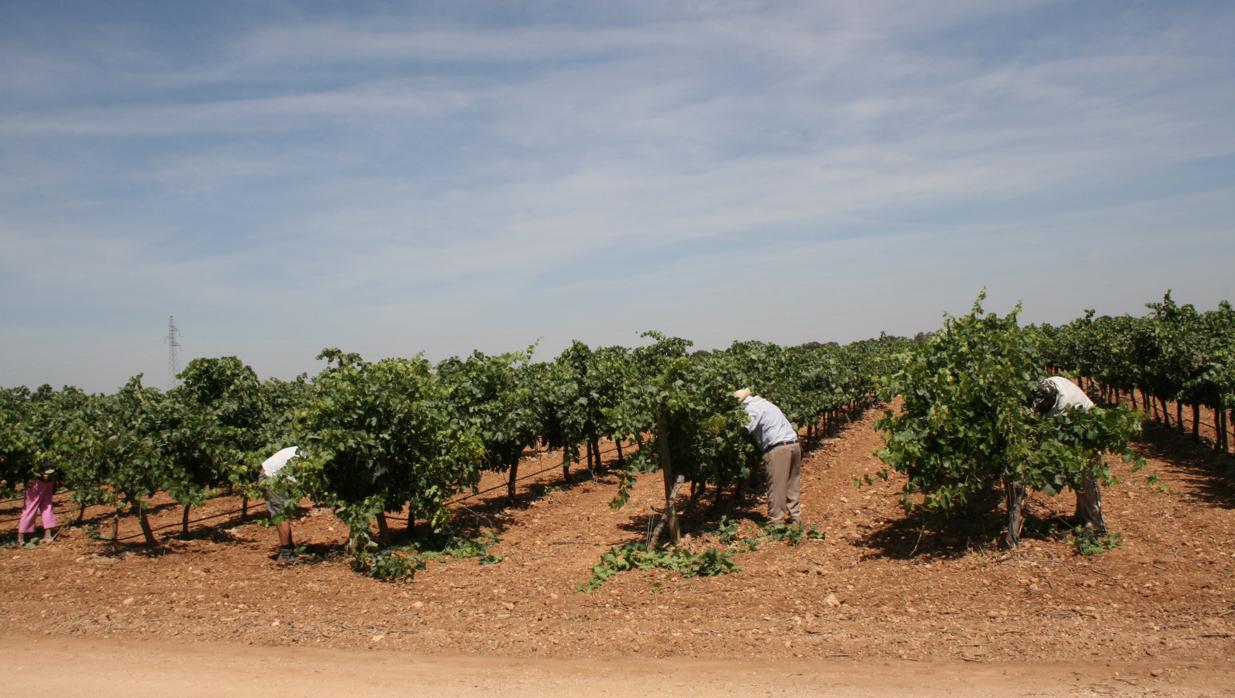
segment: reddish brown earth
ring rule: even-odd
[[[1149,665],[1019,662],[968,663],[961,661],[904,662],[900,660],[796,659],[721,660],[676,657],[662,659],[618,658],[603,659],[440,655],[422,656],[401,652],[285,646],[254,646],[231,643],[184,643],[103,639],[43,638],[32,641],[0,638],[0,661],[6,686],[37,686],[38,696],[90,696],[94,698],[129,698],[148,695],[202,696],[259,695],[272,698],[315,696],[517,696],[559,698],[589,696],[813,696],[934,696],[960,698],[1017,695],[1047,696],[1164,695],[1193,696],[1226,695],[1231,672],[1222,664]]]
[[[481,566],[475,559],[432,562],[409,583],[381,583],[353,573],[340,551],[346,530],[328,510],[307,510],[293,530],[314,555],[305,563],[283,568],[273,561],[274,531],[227,515],[194,524],[190,539],[177,539],[180,509],[170,505],[155,510],[164,546],[151,552],[127,540],[118,549],[73,527],[48,547],[0,549],[0,616],[6,648],[31,635],[48,644],[71,637],[160,642],[161,648],[208,643],[378,650],[409,656],[610,659],[657,657],[681,660],[729,658],[742,662],[809,660],[896,667],[1035,666],[1059,674],[1062,688],[1078,665],[1101,673],[1103,685],[1122,691],[1196,694],[1198,676],[1226,678],[1202,685],[1225,692],[1235,671],[1235,474],[1231,459],[1153,426],[1139,448],[1147,461],[1139,474],[1121,462],[1113,467],[1121,482],[1104,493],[1108,524],[1122,535],[1123,545],[1096,557],[1084,558],[1049,530],[1072,509],[1071,497],[1031,497],[1025,544],[1011,554],[997,547],[999,519],[974,522],[968,533],[932,534],[898,506],[899,477],[856,489],[854,479],[879,470],[873,412],[808,453],[802,474],[806,521],[826,533],[825,541],[765,542],[754,552],[734,553],[742,572],[721,577],[688,579],[657,570],[622,573],[591,595],[573,591],[608,547],[640,539],[661,487],[659,474],[642,475],[626,508],[610,509],[617,478],[611,473],[565,486],[553,453],[527,460],[522,471],[549,470],[522,483],[516,506],[505,507],[503,488],[461,503],[460,520],[495,527],[501,564]],[[220,498],[193,512],[194,519],[226,513],[240,505],[236,498]],[[755,533],[758,509],[751,503],[735,512],[748,536]],[[14,527],[19,502],[0,503],[0,526]],[[101,508],[86,514],[106,536],[109,522]],[[689,546],[718,545],[713,534],[696,534]],[[715,518],[690,522],[696,532],[715,529]],[[136,522],[123,519],[121,537],[137,535]],[[60,509],[62,523],[76,512]],[[483,487],[501,484],[495,475]]]

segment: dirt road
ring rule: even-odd
[[[418,656],[400,652],[256,646],[215,643],[179,644],[164,642],[57,638],[32,640],[0,636],[0,669],[8,688],[31,687],[40,696],[90,696],[100,698],[148,695],[203,696],[260,695],[266,698],[313,696],[580,696],[748,696],[980,696],[1003,695],[1066,696],[1103,695],[1206,696],[1235,695],[1231,665],[1207,663],[1132,665],[1033,663],[1026,664],[825,660],[763,661],[713,661],[693,659],[607,660]]]

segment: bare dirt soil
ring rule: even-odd
[[[1113,466],[1120,483],[1103,491],[1108,525],[1122,536],[1122,545],[1095,557],[1081,557],[1062,532],[1073,498],[1031,496],[1024,545],[1012,553],[998,548],[999,517],[936,534],[899,506],[900,477],[855,488],[854,480],[880,471],[873,411],[808,452],[803,467],[804,519],[827,536],[795,545],[771,540],[733,554],[741,573],[691,580],[660,569],[621,573],[592,594],[574,591],[608,547],[641,539],[662,496],[660,474],[642,475],[626,508],[610,509],[617,473],[572,470],[576,482],[563,483],[557,452],[531,457],[520,467],[527,477],[513,506],[506,506],[502,476],[487,477],[481,488],[498,488],[460,503],[458,520],[472,531],[488,526],[497,533],[499,564],[480,565],[475,558],[432,562],[409,583],[382,583],[354,573],[342,551],[346,529],[329,511],[307,508],[293,530],[308,552],[304,563],[283,567],[274,562],[275,532],[237,514],[238,498],[219,498],[194,511],[190,538],[179,539],[180,507],[161,500],[152,517],[164,544],[156,551],[144,550],[135,521],[121,519],[119,547],[87,534],[110,535],[110,518],[102,507],[87,511],[88,528],[69,528],[50,546],[0,548],[0,614],[5,668],[27,655],[23,637],[66,658],[56,665],[71,668],[83,657],[107,667],[105,648],[126,647],[125,652],[183,654],[191,663],[216,654],[267,657],[266,669],[297,657],[334,657],[336,663],[372,662],[383,671],[414,660],[444,667],[487,661],[514,671],[563,668],[562,687],[587,683],[601,658],[610,666],[683,666],[701,682],[717,671],[698,662],[722,659],[720,677],[793,661],[822,687],[850,690],[825,680],[853,673],[887,677],[884,683],[848,685],[857,694],[877,693],[904,673],[980,688],[982,677],[1014,676],[1012,692],[1061,695],[1084,691],[1181,695],[1228,694],[1235,669],[1235,473],[1231,458],[1152,425],[1139,446],[1147,466],[1136,474],[1123,462]],[[689,547],[721,546],[714,532],[721,513],[742,522],[743,536],[754,537],[763,518],[753,500],[688,519]],[[0,503],[0,527],[13,529],[20,502]],[[65,506],[57,512],[65,524],[77,513]],[[614,674],[614,691],[634,686]],[[753,673],[749,686],[773,687]],[[304,647],[339,655],[304,655]],[[698,509],[713,504],[710,490]]]
[[[1144,665],[1114,669],[1090,663],[997,663],[868,661],[860,663],[846,659],[729,661],[688,658],[607,660],[449,656],[424,657],[402,653],[336,649],[248,646],[218,643],[177,644],[165,642],[60,638],[29,641],[0,638],[6,685],[36,687],[41,696],[88,695],[94,698],[131,698],[136,695],[214,696],[259,695],[273,698],[313,696],[520,696],[551,698],[571,696],[835,696],[932,696],[985,698],[994,695],[1070,696],[1135,695],[1222,696],[1231,674],[1221,665]]]

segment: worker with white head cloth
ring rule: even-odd
[[[783,524],[787,520],[793,524],[801,524],[800,487],[800,476],[802,453],[796,430],[778,407],[764,398],[754,395],[748,387],[734,392],[733,396],[740,401],[749,419],[747,426],[761,452],[767,479],[766,494],[769,524]]]
[[[1035,398],[1035,409],[1041,413],[1057,416],[1071,410],[1087,411],[1095,407],[1094,403],[1079,386],[1067,378],[1060,376],[1053,376],[1039,381]],[[1073,517],[1077,523],[1091,526],[1097,534],[1106,534],[1106,527],[1102,510],[1100,486],[1094,473],[1100,463],[1100,454],[1095,454],[1092,466],[1082,477],[1080,482],[1069,483],[1076,493],[1076,507]]]
[[[298,455],[298,447],[287,447],[276,452],[262,463],[262,473],[259,480],[262,487],[268,513],[272,518],[283,512],[288,501],[272,487],[275,479],[287,466],[291,459]],[[292,537],[290,521],[285,520],[276,524],[279,540],[278,562],[285,564],[295,562],[296,555]],[[289,476],[289,480],[295,481]]]
[[[1058,415],[1069,409],[1076,409],[1087,410],[1092,409],[1095,405],[1085,392],[1073,382],[1061,376],[1052,376],[1039,382],[1037,390],[1037,406],[1039,410],[1048,412],[1052,415]]]

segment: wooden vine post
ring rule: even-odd
[[[390,529],[384,512],[379,512],[376,516],[377,527],[378,527],[379,540],[384,543],[388,543],[390,540]]]
[[[135,513],[142,532],[145,543],[149,546],[155,546],[157,543],[147,516],[147,512],[140,499],[134,498],[129,499]]]
[[[1214,450],[1220,452],[1224,450],[1224,438],[1225,426],[1223,422],[1224,411],[1220,408],[1214,410],[1214,427],[1215,433],[1214,446]]]
[[[600,454],[599,443],[599,438],[593,434],[588,436],[587,444],[588,454],[588,467],[589,475],[594,477],[601,467],[602,463]]]
[[[1026,493],[1026,487],[1022,477],[1006,470],[1003,475],[1003,481],[1005,493],[1005,502],[1007,513],[1007,529],[1005,535],[1005,542],[1008,548],[1018,548],[1023,522],[1023,516],[1022,511]]]
[[[520,456],[514,456],[509,464],[507,488],[507,499],[509,505],[513,505],[515,502]]]
[[[1229,425],[1231,421],[1230,415],[1235,415],[1235,409],[1228,413],[1219,400],[1219,405],[1216,411],[1220,416],[1220,440],[1221,442],[1220,449],[1223,453],[1229,450]]]
[[[671,457],[667,420],[662,412],[657,418],[656,426],[657,430],[658,454],[663,478],[665,497],[665,505],[663,520],[667,525],[670,538],[675,546],[680,544],[680,532],[675,505],[676,490]]]
[[[647,538],[646,547],[650,549],[655,547],[668,520],[668,516],[662,516]],[[685,477],[679,474],[675,479],[669,495],[670,501],[675,501],[679,490],[685,483]],[[692,491],[692,500],[693,498],[693,489]]]

